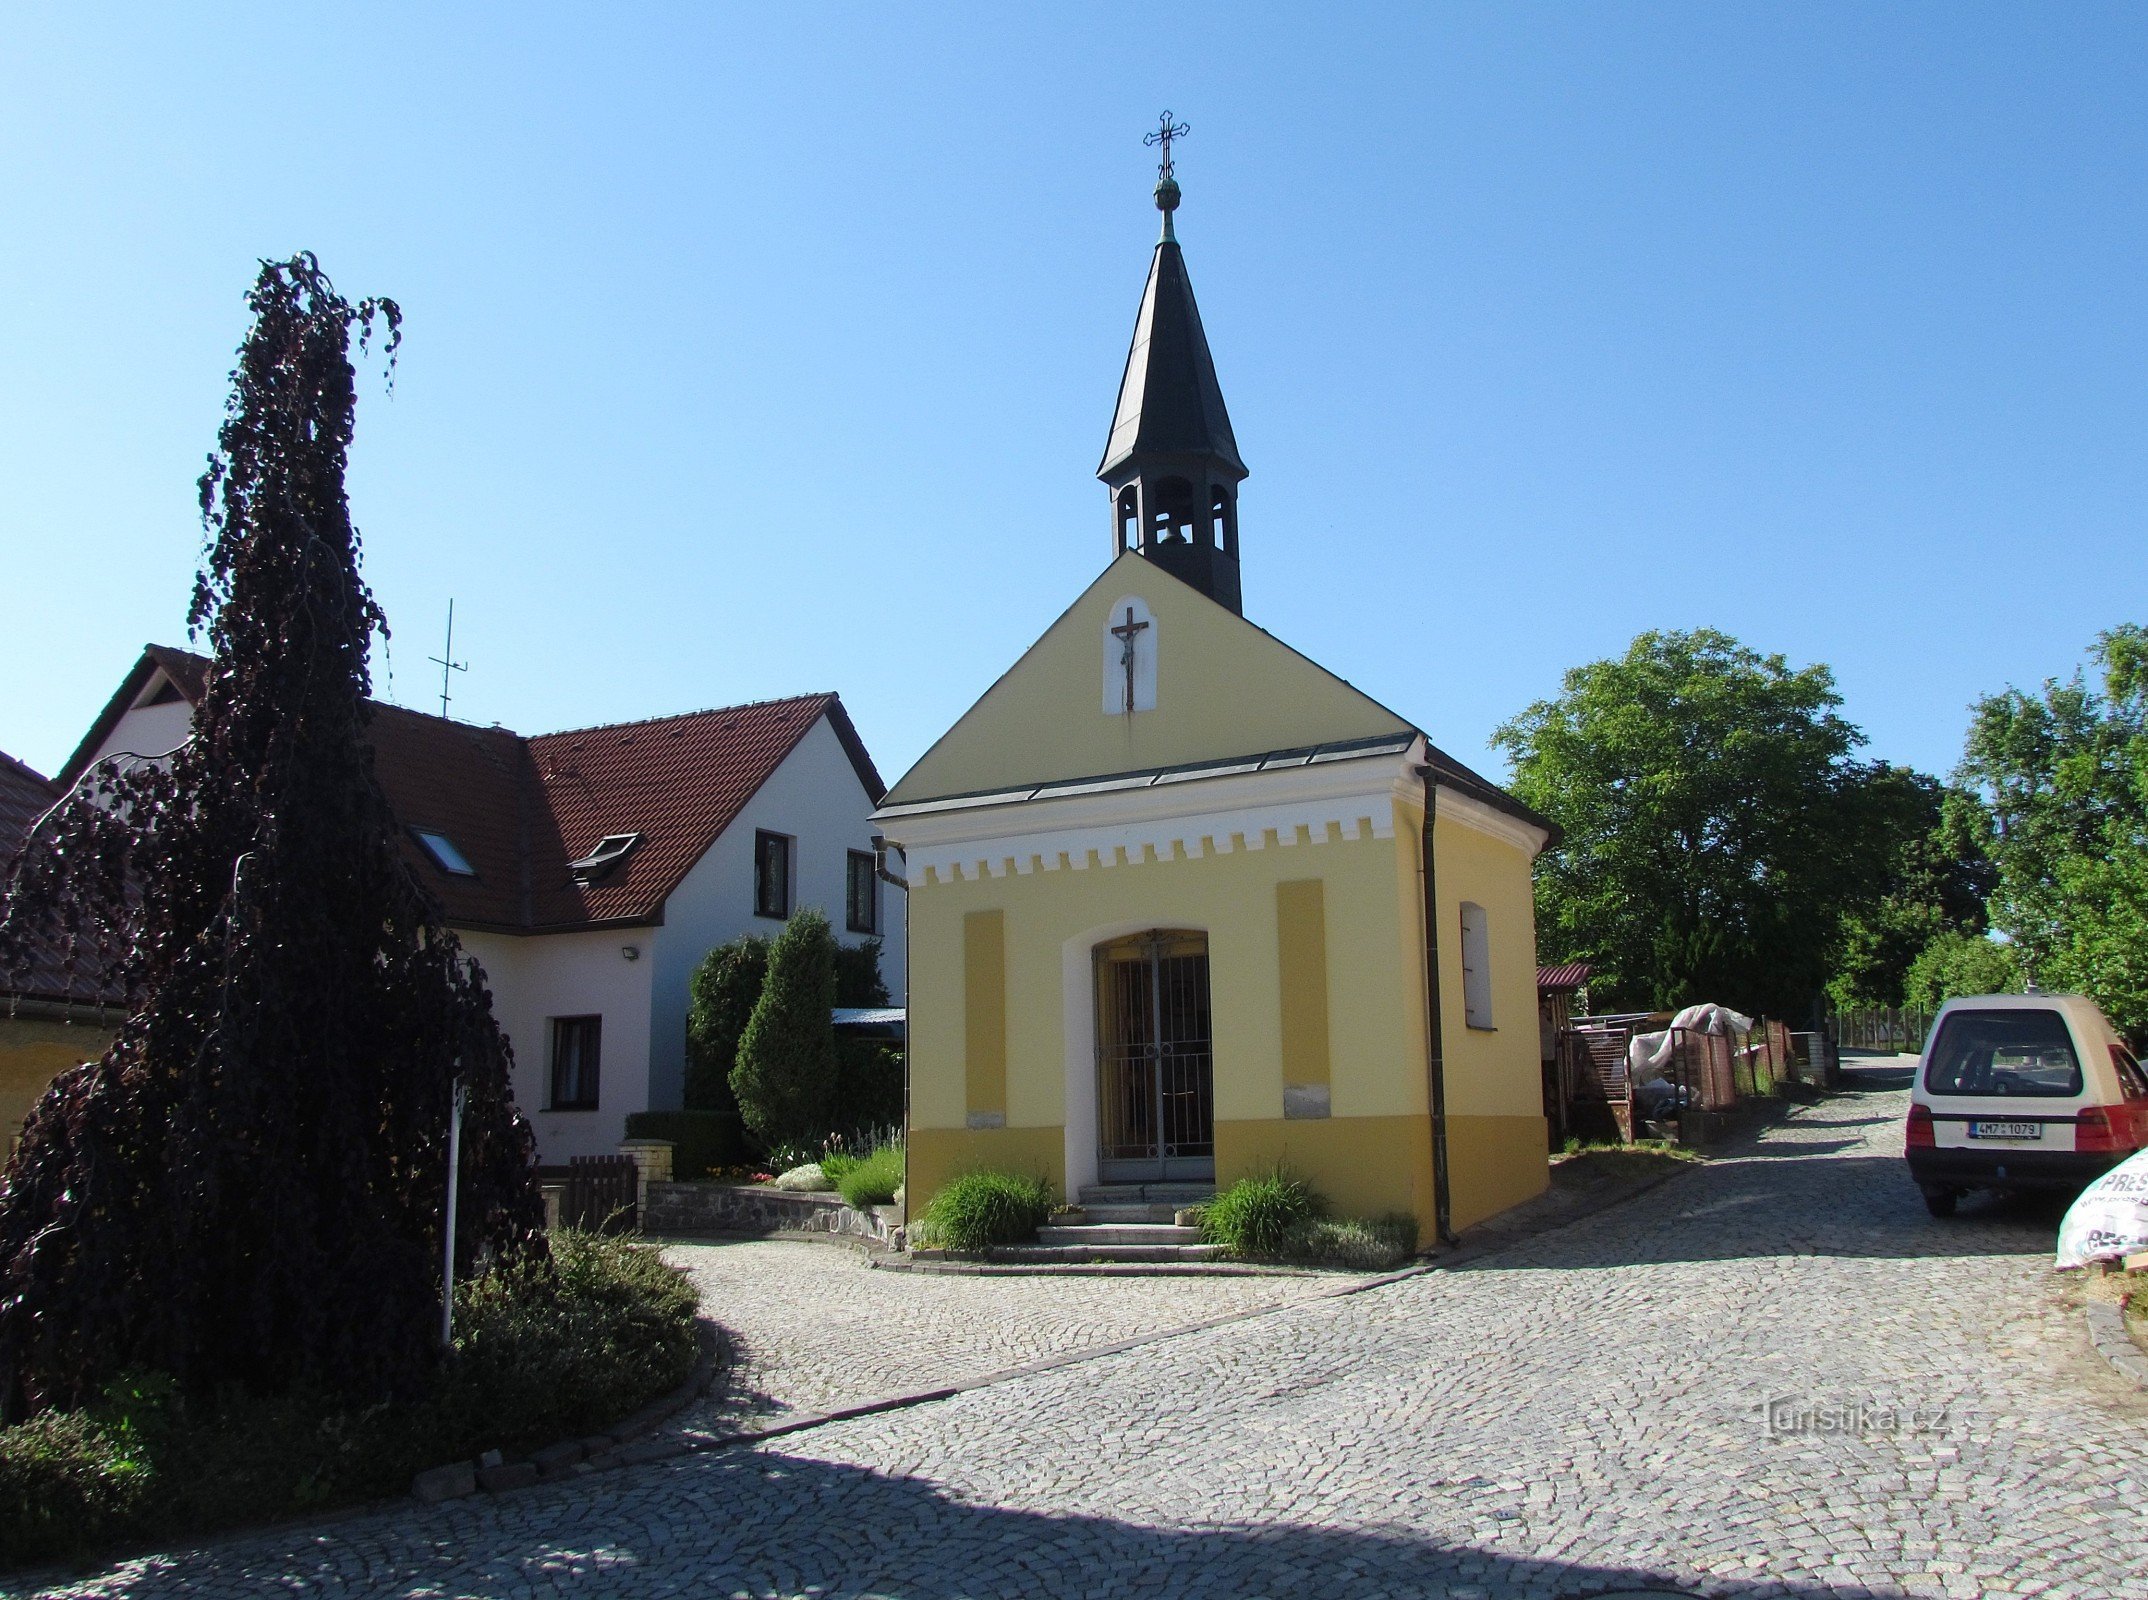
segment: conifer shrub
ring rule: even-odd
[[[738,1107],[730,1086],[740,1042],[764,987],[771,941],[758,934],[747,934],[709,951],[691,976],[687,1027],[688,1055],[684,1098],[687,1108],[738,1117]]]
[[[767,976],[741,1039],[730,1082],[747,1129],[768,1146],[814,1140],[824,1133],[836,1082],[837,1055],[831,1014],[835,1003],[836,940],[823,913],[805,907],[794,913],[769,949]]]
[[[930,1248],[975,1251],[1032,1240],[1049,1215],[1055,1201],[1051,1185],[1036,1177],[994,1172],[974,1172],[953,1179],[933,1196],[918,1222],[919,1242]]]

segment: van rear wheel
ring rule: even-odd
[[[1954,1216],[1960,1192],[1952,1188],[1934,1187],[1923,1187],[1922,1194],[1927,1210],[1933,1217],[1944,1218]]]

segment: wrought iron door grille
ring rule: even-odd
[[[1099,1155],[1106,1178],[1211,1177],[1214,1157],[1211,1021],[1206,939],[1198,933],[1159,932],[1102,946],[1097,949]]]

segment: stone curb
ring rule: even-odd
[[[697,1361],[682,1384],[612,1425],[605,1433],[558,1441],[510,1462],[497,1451],[488,1451],[476,1459],[449,1463],[417,1473],[412,1483],[411,1497],[428,1504],[464,1497],[481,1490],[489,1494],[504,1493],[595,1471],[679,1453],[670,1440],[645,1438],[704,1393],[720,1367],[724,1346],[722,1332],[712,1321],[696,1317]]]
[[[2085,1322],[2091,1343],[2117,1374],[2139,1388],[2148,1390],[2148,1356],[2134,1340],[2127,1328],[2122,1308],[2118,1304],[2091,1301],[2084,1305]]]

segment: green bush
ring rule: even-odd
[[[13,1565],[133,1539],[201,1534],[214,1528],[404,1492],[413,1473],[492,1448],[515,1452],[602,1428],[683,1381],[696,1359],[695,1291],[648,1246],[617,1238],[563,1231],[550,1235],[554,1270],[530,1267],[492,1273],[457,1287],[456,1354],[425,1395],[352,1414],[313,1391],[263,1397],[231,1394],[210,1405],[188,1404],[168,1379],[142,1375],[119,1382],[86,1411],[44,1414],[0,1432],[0,1565]]]
[[[667,1140],[673,1144],[673,1178],[678,1181],[698,1181],[713,1171],[746,1165],[752,1158],[737,1111],[677,1110],[630,1112],[624,1125],[627,1138]]]
[[[109,1427],[86,1413],[48,1413],[0,1432],[0,1563],[11,1565],[65,1552],[84,1543],[107,1538],[134,1513],[142,1500],[148,1474],[144,1464]]]
[[[931,1247],[970,1251],[1029,1241],[1049,1215],[1055,1200],[1051,1186],[1039,1178],[992,1172],[977,1172],[955,1178],[934,1195],[920,1219],[920,1241]]]
[[[1326,1209],[1318,1196],[1303,1183],[1276,1170],[1265,1175],[1241,1178],[1201,1209],[1201,1225],[1204,1240],[1222,1247],[1228,1254],[1247,1257],[1279,1257],[1292,1230],[1320,1218]]]
[[[824,915],[806,907],[794,913],[769,950],[767,978],[740,1041],[730,1082],[747,1129],[769,1145],[814,1139],[825,1133],[836,1081],[837,1059],[831,1013],[834,1005],[836,942]]]
[[[688,1054],[684,1097],[687,1108],[737,1115],[738,1108],[730,1082],[742,1037],[763,989],[771,942],[764,936],[751,933],[709,951],[691,976],[687,1029]]]
[[[1414,1255],[1418,1241],[1418,1223],[1412,1215],[1397,1213],[1374,1219],[1313,1219],[1297,1224],[1285,1234],[1279,1253],[1283,1259],[1299,1264],[1344,1268],[1362,1271],[1382,1271],[1397,1267]]]

